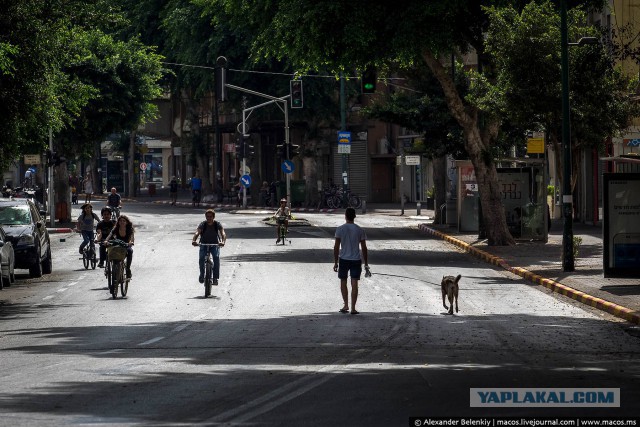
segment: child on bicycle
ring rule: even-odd
[[[106,239],[109,234],[113,229],[116,223],[112,218],[112,213],[109,207],[104,206],[101,210],[102,221],[99,222],[96,226],[96,242],[100,242]],[[106,245],[100,245],[99,252],[99,261],[98,268],[104,268],[104,263],[106,259]]]
[[[92,205],[89,203],[85,203],[81,208],[82,212],[79,216],[77,220],[76,231],[79,231],[82,235],[83,241],[79,247],[79,253],[82,254],[84,249],[94,238],[94,221],[100,221],[100,219],[92,210]]]
[[[214,280],[213,284],[218,285],[220,265],[220,247],[225,245],[227,236],[221,223],[215,220],[215,211],[209,208],[205,213],[206,220],[199,224],[192,239],[192,246],[198,246],[197,238],[200,237],[200,243],[205,244],[218,244],[218,247],[200,246],[199,257],[199,282],[204,284],[204,263],[208,251],[211,251],[214,262],[212,274]]]
[[[276,228],[277,239],[276,244],[280,243],[281,239],[280,234],[280,227],[284,226],[286,231],[288,228],[288,220],[291,216],[291,212],[289,207],[287,205],[287,199],[283,197],[280,201],[280,205],[279,208],[274,215],[274,217],[278,225]]]

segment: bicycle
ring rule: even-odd
[[[88,244],[83,248],[82,253],[82,257],[79,259],[82,259],[83,265],[85,269],[88,269],[90,264],[92,269],[95,269],[97,263],[96,254],[95,241],[92,239],[90,239]]]
[[[288,228],[285,222],[286,222],[287,218],[286,216],[278,216],[276,219],[277,222],[279,239],[281,240],[283,245],[286,245],[287,238],[286,237],[288,233]],[[289,244],[291,244],[291,242],[289,239]]]
[[[218,279],[213,279],[213,267],[214,263],[210,248],[213,247],[220,246],[220,243],[208,244],[200,243],[199,246],[203,246],[208,247],[205,260],[205,269],[204,284],[205,292],[204,294],[205,298],[211,296],[211,289],[212,285],[217,286],[218,284]]]
[[[116,299],[118,294],[118,288],[120,288],[120,293],[123,298],[127,295],[130,278],[125,275],[125,262],[127,255],[127,243],[118,239],[112,239],[107,244],[107,261],[105,265],[105,276],[108,282],[109,291],[114,299]]]
[[[120,213],[121,207],[117,207],[108,205],[107,207],[111,210],[112,216],[112,218],[115,218],[116,222],[119,217],[120,217]]]
[[[91,265],[91,268],[94,269],[96,268],[97,259],[96,258],[96,250],[94,240],[91,240],[88,245],[84,248],[83,253],[83,264],[85,269],[88,269],[89,265]]]

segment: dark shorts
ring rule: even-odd
[[[347,260],[339,259],[338,272],[338,278],[343,279],[347,279],[349,275],[353,279],[360,279],[362,270],[362,260]]]

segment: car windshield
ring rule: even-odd
[[[0,206],[0,224],[5,225],[28,225],[32,223],[29,208],[28,206]]]

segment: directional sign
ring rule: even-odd
[[[290,160],[284,160],[281,165],[281,167],[282,171],[286,174],[290,174],[291,173],[295,170],[295,166],[293,162]]]
[[[41,159],[40,155],[36,154],[25,154],[24,157],[24,161],[25,165],[37,165],[41,163]]]
[[[249,188],[251,184],[251,179],[250,175],[243,175],[240,179],[241,184],[246,188]]]
[[[139,168],[140,166],[140,170],[145,171],[147,168],[147,163],[142,162],[141,164],[140,162]]]

